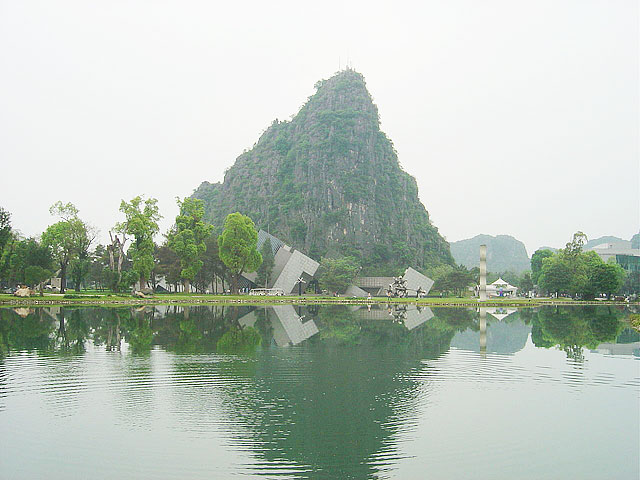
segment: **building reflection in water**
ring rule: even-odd
[[[264,313],[266,317],[271,323],[273,334],[273,339],[276,345],[282,347],[298,344],[318,333],[318,328],[313,319],[307,319],[300,309],[297,311],[293,305],[277,305],[264,309]],[[255,309],[238,319],[239,324],[244,327],[254,327],[258,318],[258,309]]]
[[[429,307],[425,307],[408,304],[387,304],[386,306],[370,305],[358,305],[352,307],[357,315],[358,318],[364,320],[387,320],[391,319],[395,322],[404,325],[408,330],[412,330],[423,324],[434,317],[434,313]]]

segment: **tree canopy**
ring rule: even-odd
[[[232,276],[232,289],[233,293],[237,293],[239,276],[243,273],[253,272],[259,267],[262,262],[262,257],[257,248],[257,232],[253,221],[248,217],[237,212],[228,215],[224,223],[224,228],[222,234],[218,237],[219,253],[220,258],[229,269]]]
[[[64,293],[66,286],[66,282],[67,270],[70,262],[87,254],[88,250],[96,235],[95,230],[78,217],[79,210],[71,203],[63,204],[60,200],[50,207],[50,213],[61,218],[61,220],[48,227],[42,236],[42,243],[50,249],[53,257],[58,265],[60,271],[61,287],[61,292]]]
[[[360,270],[360,265],[358,261],[355,257],[348,256],[337,258],[322,258],[318,273],[318,280],[321,287],[329,292],[343,292],[352,284],[354,279]]]
[[[154,254],[155,246],[153,240],[153,236],[159,231],[158,222],[162,217],[159,213],[157,205],[157,200],[153,198],[144,199],[140,196],[136,196],[129,202],[122,200],[120,207],[120,211],[125,215],[125,221],[116,225],[116,229],[121,232],[133,236],[134,240],[127,253],[132,258],[133,266],[133,270],[139,275],[140,288],[143,289],[147,286],[147,281],[154,267]]]
[[[185,283],[185,291],[190,292],[190,283],[203,266],[203,262],[200,257],[206,250],[206,240],[213,230],[213,226],[203,221],[204,212],[203,201],[188,197],[183,200],[176,199],[180,210],[174,227],[168,237],[168,246],[179,256],[181,268],[180,275]]]

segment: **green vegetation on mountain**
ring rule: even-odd
[[[479,247],[483,244],[487,245],[487,269],[492,272],[504,272],[509,271],[519,273],[526,271],[530,268],[530,261],[525,247],[523,243],[511,236],[505,235],[492,236],[488,235],[477,235],[475,237],[451,243],[451,252],[456,262],[470,268],[479,267]]]
[[[226,173],[222,183],[203,182],[193,195],[205,202],[206,219],[215,225],[221,225],[228,214],[238,211],[251,217],[259,228],[263,228],[314,258],[352,256],[362,265],[364,274],[389,274],[399,272],[408,266],[423,269],[430,266],[453,263],[448,244],[431,223],[427,211],[420,201],[415,179],[402,170],[392,143],[381,130],[377,108],[373,103],[362,75],[352,70],[346,70],[316,84],[316,92],[290,121],[274,121],[250,151],[243,153]]]

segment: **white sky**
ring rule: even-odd
[[[334,1],[312,2],[288,1],[246,2],[105,0],[101,1],[0,0],[0,205],[12,212],[13,225],[27,235],[37,235],[54,221],[47,212],[54,200],[72,201],[80,210],[81,216],[102,230],[102,240],[117,220],[120,201],[142,193],[158,198],[165,231],[177,212],[174,197],[189,195],[203,180],[219,181],[243,149],[250,148],[274,118],[289,119],[313,92],[315,81],[331,76],[349,57],[351,65],[364,75],[381,115],[383,129],[394,142],[404,169],[417,178],[421,197],[435,225],[450,242],[480,234],[510,234],[525,242],[530,255],[540,245],[563,246],[578,229],[592,238],[608,234],[628,238],[640,229],[640,143],[639,6],[634,0],[449,0],[414,2]]]

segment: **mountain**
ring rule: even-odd
[[[491,272],[500,272],[511,271],[519,273],[530,269],[530,261],[525,247],[523,243],[511,236],[505,235],[492,236],[488,235],[478,235],[470,239],[467,239],[451,243],[451,252],[457,264],[464,264],[467,268],[471,268],[479,266],[479,247],[483,244],[487,245],[487,270]]]
[[[636,249],[640,249],[640,233],[637,233],[630,239],[632,248]]]
[[[586,249],[595,247],[602,244],[609,243],[615,243],[624,242],[625,240],[621,238],[613,236],[603,236],[598,238],[590,240],[586,242],[583,248]]]
[[[352,255],[358,258],[363,266],[362,274],[395,274],[410,266],[420,269],[435,265],[453,263],[448,244],[431,222],[427,211],[418,198],[417,183],[413,177],[401,169],[392,143],[380,129],[379,115],[361,74],[348,69],[316,84],[316,91],[290,121],[274,121],[251,149],[238,157],[235,163],[226,173],[222,183],[203,182],[192,196],[204,200],[207,219],[217,226],[221,226],[227,214],[238,211],[251,217],[258,226],[312,257]]]

